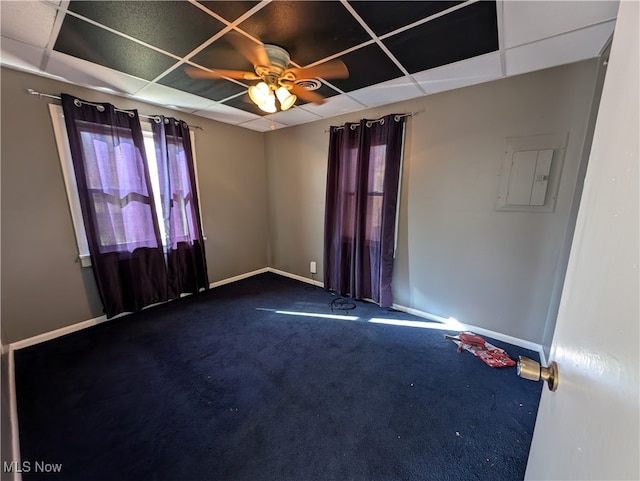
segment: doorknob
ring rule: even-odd
[[[548,367],[543,367],[537,362],[531,359],[519,355],[519,359],[517,365],[517,375],[525,379],[536,381],[542,380],[547,382],[548,386],[551,391],[556,391],[558,384],[558,369],[555,361],[551,362]]]

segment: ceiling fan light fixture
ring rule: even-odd
[[[268,113],[275,113],[277,110],[275,102],[275,97],[271,92],[266,98],[265,102],[261,104],[257,104],[260,109]]]
[[[269,101],[269,97],[271,97],[269,86],[264,82],[259,82],[257,85],[249,87],[248,92],[251,99],[254,103],[260,107],[265,104]]]
[[[276,95],[280,103],[282,111],[288,110],[292,106],[293,106],[297,99],[297,96],[291,94],[287,88],[280,86],[276,91]]]
[[[312,92],[322,85],[319,79],[348,78],[349,73],[345,63],[338,59],[326,61],[311,67],[299,67],[291,65],[289,52],[278,45],[256,43],[255,39],[231,32],[228,40],[253,66],[254,72],[237,70],[217,69],[212,70],[202,67],[185,67],[185,73],[195,79],[216,78],[223,78],[227,80],[258,81],[256,85],[249,86],[247,92],[252,102],[262,110],[269,113],[275,113],[279,109],[285,111],[294,106],[299,97],[306,102],[312,102],[319,105],[325,102],[323,94]]]

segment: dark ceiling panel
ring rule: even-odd
[[[207,68],[214,69],[242,70],[245,71],[254,72],[254,68],[252,64],[241,55],[239,51],[234,48],[230,43],[226,41],[226,35],[225,35],[208,46],[189,60]]]
[[[223,104],[245,111],[258,115],[263,116],[268,114],[260,109],[250,99],[248,94],[244,94],[233,98],[223,103]]]
[[[312,91],[321,95],[326,98],[329,98],[339,94],[337,91],[325,84],[321,84],[319,88]],[[299,98],[298,99],[295,104],[299,106],[310,103]]]
[[[469,4],[459,1],[371,1],[349,0],[349,4],[335,0],[275,1],[262,3],[258,1],[72,1],[55,44],[55,50],[147,80],[156,80],[159,84],[202,97],[203,105],[215,101],[262,116],[267,115],[251,102],[246,92],[248,86],[258,82],[248,81],[237,82],[224,79],[194,79],[186,75],[184,67],[190,63],[209,69],[222,69],[254,72],[254,67],[229,41],[231,33],[223,35],[191,57],[186,56],[253,9],[253,14],[235,26],[261,42],[279,45],[290,51],[292,63],[303,66],[319,62],[349,49],[350,53],[340,56],[350,70],[348,79],[327,79],[316,92],[326,98],[360,89],[403,76],[403,68],[412,73],[498,50],[496,2],[482,0]],[[385,49],[373,41],[368,31],[383,36],[445,11],[457,5],[458,9],[384,39]],[[182,64],[160,79],[161,74],[177,64],[178,60],[142,45],[130,38],[152,45],[182,59]],[[297,99],[296,106],[307,104],[303,99]],[[366,30],[359,22],[364,21],[371,30]],[[402,66],[390,58],[389,51]],[[361,18],[357,21],[352,12]]]
[[[247,88],[225,79],[194,79],[185,74],[183,69],[177,68],[158,81],[163,85],[204,97],[210,99],[218,101],[239,93]]]
[[[366,32],[340,2],[332,1],[276,1],[267,5],[239,25],[239,27],[265,43],[276,44],[288,50],[293,61],[304,66],[369,40],[370,36]]]
[[[349,70],[349,78],[340,80],[329,80],[332,84],[346,92],[354,90],[399,77],[403,75],[402,71],[388,57],[377,44],[373,44],[357,50],[340,57],[340,60],[344,61]]]
[[[383,41],[393,54],[409,72],[413,73],[444,65],[498,50],[498,38],[495,2],[481,1],[388,38]]]
[[[54,47],[54,50],[120,71],[147,80],[152,80],[176,62],[174,59],[135,42],[67,14],[64,20]]]
[[[72,1],[69,6],[69,10],[135,38],[179,56],[185,55],[222,29],[224,24],[190,3],[183,1]]]
[[[215,1],[201,1],[197,2],[214,12],[231,23],[260,2],[256,1],[222,1],[219,0]]]
[[[350,4],[358,14],[378,36],[388,33],[459,4],[463,2],[459,1],[356,1],[350,0]]]

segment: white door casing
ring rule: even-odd
[[[639,44],[640,2],[621,1],[609,61],[577,223],[550,356],[559,367],[559,388],[553,393],[545,388],[542,395],[525,480],[640,480],[640,401],[639,382],[640,300],[639,261],[640,239],[639,159],[640,105]]]

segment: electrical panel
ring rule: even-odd
[[[500,175],[500,184],[496,209],[506,211],[551,212],[555,209],[555,203],[558,189],[562,163],[566,146],[566,134],[536,136],[512,138],[507,139],[502,167]]]

